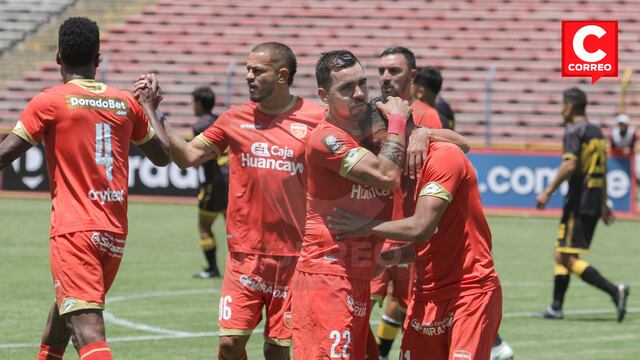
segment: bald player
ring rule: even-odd
[[[290,317],[290,280],[298,260],[305,214],[305,181],[307,170],[304,163],[305,145],[310,132],[324,116],[325,110],[313,102],[289,93],[297,67],[296,58],[289,47],[281,43],[270,42],[257,45],[251,50],[246,63],[246,79],[250,101],[230,108],[219,117],[215,123],[187,144],[166,122],[165,127],[171,141],[171,154],[174,161],[182,168],[194,166],[220,155],[224,149],[229,149],[229,202],[227,210],[227,237],[229,252],[220,297],[219,310],[220,343],[218,358],[227,360],[246,359],[245,348],[251,334],[262,318],[263,309],[266,314],[264,336],[264,355],[266,359],[288,359],[291,342]]]

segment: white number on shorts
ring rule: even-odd
[[[112,180],[113,159],[112,154],[111,131],[110,130],[111,125],[104,123],[96,123],[96,137],[95,158],[97,164],[105,167],[108,182]]]
[[[407,350],[404,354],[404,360],[411,360],[410,351],[411,350]]]
[[[344,359],[349,359],[350,357],[348,350],[351,340],[351,335],[349,330],[345,330],[342,334],[337,330],[333,330],[330,334],[330,339],[334,340],[334,341],[331,347],[331,355],[330,353],[331,358]],[[345,342],[342,348],[342,353],[336,353],[336,349],[340,342],[341,338],[345,340]]]
[[[221,297],[219,304],[219,320],[229,320],[231,317],[232,313],[231,309],[229,305],[232,301],[232,299],[230,295],[225,296]]]

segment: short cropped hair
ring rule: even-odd
[[[84,17],[70,17],[59,28],[58,48],[61,60],[64,64],[75,67],[82,67],[92,64],[99,52],[100,46],[100,38],[98,25],[93,21]]]
[[[360,63],[354,54],[347,50],[334,50],[322,54],[316,64],[315,73],[318,87],[328,90],[331,85],[331,71],[339,71],[353,66]]]
[[[416,61],[414,53],[408,49],[404,47],[389,47],[382,52],[380,56],[381,57],[394,54],[399,54],[397,53],[404,55],[405,58],[408,66],[410,70],[415,69],[416,69]]]
[[[440,91],[442,86],[443,80],[441,73],[437,68],[430,66],[420,68],[417,72],[416,78],[414,80],[414,84],[418,85],[430,90],[437,95]]]
[[[284,44],[277,42],[267,42],[256,45],[252,50],[252,52],[264,51],[270,53],[272,65],[277,69],[284,67],[289,71],[289,76],[287,81],[288,85],[292,85],[297,69],[297,60],[291,48]]]
[[[193,100],[200,103],[205,111],[210,112],[214,108],[215,104],[215,95],[213,91],[208,87],[200,87],[196,89],[191,93]]]
[[[573,113],[576,115],[584,115],[586,110],[587,102],[587,98],[585,93],[580,89],[576,87],[572,87],[567,89],[563,92],[563,98],[564,102],[573,104]]]

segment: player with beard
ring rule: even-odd
[[[386,359],[404,320],[407,306],[410,296],[413,277],[412,264],[403,264],[386,268],[384,272],[371,281],[371,288],[372,304],[378,303],[382,307],[385,296],[388,296],[386,306],[377,330],[377,341],[381,358]],[[414,54],[409,49],[402,47],[391,47],[386,49],[381,53],[378,70],[381,92],[383,96],[396,96],[411,102],[413,121],[407,126],[411,129],[416,126],[434,129],[438,129],[442,127],[437,111],[427,104],[412,96],[412,84],[416,77],[416,62]],[[408,154],[405,175],[401,180],[401,185],[394,193],[393,219],[400,219],[410,215],[416,206],[414,198],[416,183],[416,173],[422,165],[422,158],[418,159],[419,165],[415,165],[416,159],[412,156],[414,148],[408,148]],[[383,251],[395,248],[404,245],[404,243],[392,240],[386,240],[383,247]],[[409,165],[411,160],[411,170]]]
[[[363,212],[371,218],[388,218],[391,214],[392,192],[400,183],[405,151],[405,125],[411,111],[407,100],[389,96],[386,103],[378,102],[377,106],[388,122],[386,139],[377,156],[372,152],[370,134],[366,130],[371,120],[369,114],[367,81],[363,67],[352,53],[346,50],[337,50],[322,54],[316,65],[316,75],[319,96],[329,107],[327,118],[312,133],[307,143],[306,162],[308,170],[307,213],[303,246],[292,285],[293,343],[294,357],[298,359],[339,358],[364,359],[369,329],[370,296],[369,285],[376,263],[376,257],[383,242],[383,238],[354,239],[338,242],[331,235],[326,226],[326,217],[332,214],[335,206]]]
[[[257,45],[251,50],[246,63],[246,79],[251,101],[231,108],[220,115],[215,123],[191,141],[186,143],[166,122],[165,127],[171,141],[171,154],[174,161],[182,168],[194,166],[220,155],[224,149],[229,149],[229,202],[227,210],[227,237],[229,249],[219,303],[220,345],[218,359],[246,359],[246,345],[252,332],[261,320],[264,307],[266,314],[264,355],[266,359],[288,359],[292,335],[289,327],[291,294],[289,283],[297,262],[304,221],[307,167],[304,163],[305,145],[310,132],[324,116],[326,111],[311,101],[290,94],[290,90],[297,67],[296,58],[289,47],[281,43],[270,42]]]

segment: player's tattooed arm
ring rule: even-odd
[[[404,165],[405,149],[405,137],[404,128],[406,120],[412,111],[407,102],[399,98],[390,97],[386,103],[375,103],[379,110],[388,119],[390,124],[386,140],[377,156],[361,148],[350,149],[344,156],[342,175],[355,182],[376,187],[380,189],[392,190],[400,185],[400,179]]]
[[[405,150],[404,144],[398,141],[390,139],[383,144],[381,149],[380,154],[388,159],[392,162],[402,168],[404,162]]]

